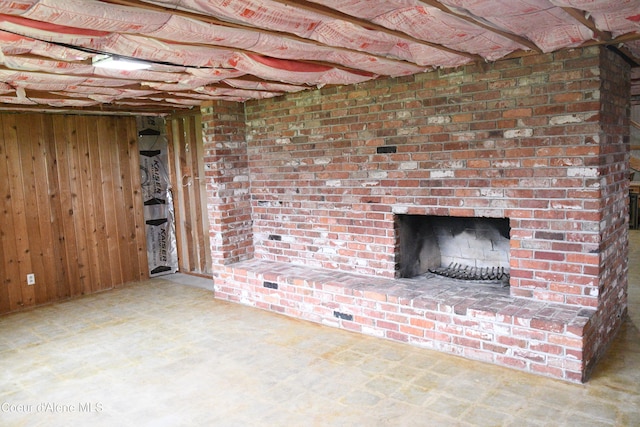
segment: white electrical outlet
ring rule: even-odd
[[[27,274],[27,285],[34,285],[35,283],[35,274]]]

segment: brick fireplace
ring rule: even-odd
[[[473,218],[444,216],[396,215],[397,244],[396,253],[396,277],[411,278],[431,272],[436,274],[461,280],[498,281],[503,278],[508,286],[509,273],[510,233],[509,220],[505,218]],[[450,270],[454,275],[440,274]]]
[[[597,360],[603,355],[623,320],[627,310],[629,66],[607,48],[589,47],[366,83],[347,87],[332,87],[243,104],[218,102],[202,108],[203,132],[216,297],[335,327],[575,382],[586,381]],[[443,278],[430,283],[401,273],[399,217],[457,217],[468,223],[484,218],[505,220],[508,233],[506,261],[509,273],[508,286],[484,286]]]

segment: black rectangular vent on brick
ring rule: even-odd
[[[353,315],[351,314],[342,313],[337,311],[334,311],[333,313],[334,317],[345,320],[352,321],[353,319]]]
[[[278,284],[274,282],[266,281],[263,282],[263,287],[273,289],[278,289]]]
[[[387,154],[396,153],[397,151],[397,147],[395,146],[379,146],[381,147],[377,147],[377,153],[380,154]]]
[[[268,237],[269,240],[277,241],[281,241],[282,240],[282,236],[273,234],[270,234]]]

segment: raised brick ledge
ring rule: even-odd
[[[223,267],[215,281],[216,298],[240,303],[331,326],[406,343],[539,374],[577,382],[586,381],[583,350],[595,310],[510,296],[509,289],[445,280],[426,287],[423,281],[412,279],[389,279],[257,259],[252,259]]]

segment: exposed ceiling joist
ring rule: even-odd
[[[592,18],[587,16],[584,12],[570,7],[562,7],[562,9],[579,22],[583,25],[590,29],[598,39],[604,42],[611,41],[612,37],[611,33],[609,32],[598,29]]]
[[[600,44],[613,46],[633,62],[640,63],[640,25],[637,8],[625,2],[597,3],[579,0],[494,1],[442,0],[236,0],[229,2],[205,2],[195,0],[0,0],[0,87],[5,95],[0,97],[7,108],[76,108],[101,112],[186,110],[216,99],[239,101],[265,98],[327,85],[358,83],[384,76],[403,76],[438,68],[452,68],[475,62],[481,63],[567,48]],[[100,70],[92,65],[92,58],[106,54],[144,61],[151,67],[143,71]],[[634,91],[640,84],[631,77]]]
[[[360,19],[324,6],[319,4],[313,3],[303,0],[274,0],[272,1],[286,5],[292,5],[301,9],[321,14],[333,19],[340,19],[355,25],[360,26],[369,30],[378,31],[400,39],[424,45],[458,55],[467,57],[474,60],[482,60],[482,58],[478,55],[446,47],[446,46],[418,39],[400,31],[393,30],[366,20]]]
[[[294,34],[273,30],[230,22],[218,19],[209,15],[178,9],[174,9],[158,5],[146,3],[139,0],[103,0],[104,2],[133,7],[140,7],[151,11],[171,13],[171,14],[211,24],[263,34],[273,35],[283,38],[311,44],[318,46],[324,46],[325,44],[314,40],[297,36]],[[446,51],[468,57],[474,59],[478,59],[477,55],[460,52],[438,45],[415,39],[405,34],[399,32],[393,31],[366,21],[362,21],[335,11],[333,15],[326,12],[328,17],[334,17],[334,15],[344,15],[344,18],[357,25],[363,25],[372,30],[382,31],[392,35]],[[361,50],[347,48],[340,46],[332,46],[332,48],[346,53],[361,52]],[[313,9],[308,2],[300,1],[296,1],[296,6],[309,10]],[[292,2],[284,0],[271,0],[283,4],[291,4]],[[400,61],[393,58],[383,57],[385,59],[393,61]],[[380,55],[372,55],[382,58]]]
[[[527,39],[509,32],[500,30],[496,28],[464,15],[455,12],[436,0],[420,0],[421,2],[433,7],[437,8],[445,12],[492,32],[512,40],[538,53],[542,52],[540,48],[534,43]]]

